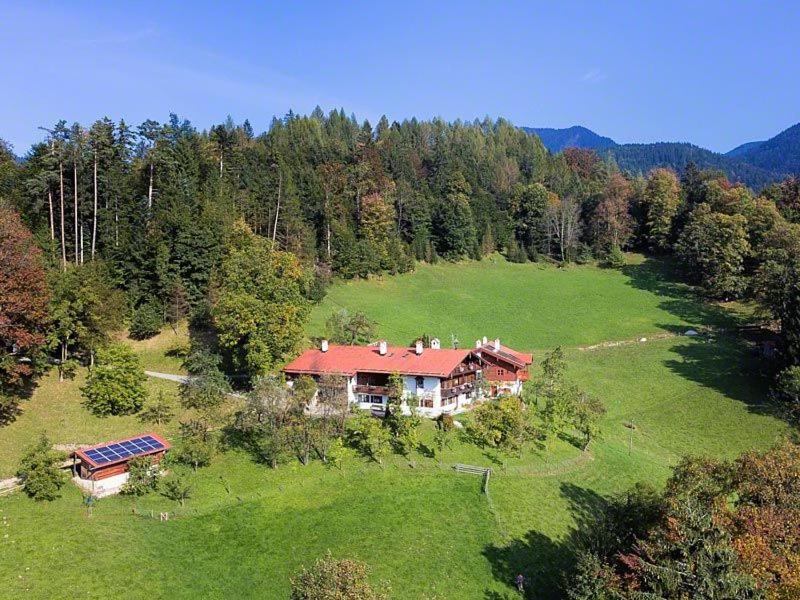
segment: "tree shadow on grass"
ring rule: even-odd
[[[525,578],[525,598],[533,600],[548,600],[563,597],[563,588],[566,575],[572,570],[575,559],[576,540],[592,527],[598,515],[607,504],[606,500],[594,491],[568,483],[562,483],[560,489],[562,496],[568,501],[568,510],[575,522],[575,528],[562,540],[554,540],[540,532],[533,530],[529,531],[521,538],[517,538],[502,546],[493,544],[486,547],[482,553],[490,563],[495,579],[513,589],[516,576],[522,574]],[[487,591],[485,597],[490,600],[520,597],[512,594],[504,595],[495,591]]]
[[[715,339],[695,339],[690,342],[674,346],[671,350],[681,358],[666,360],[665,365],[673,372],[684,378],[721,393],[730,398],[744,403],[751,413],[781,417],[781,413],[769,398],[769,363],[759,356],[754,348],[743,339],[733,336],[726,336]]]
[[[734,314],[720,306],[704,301],[693,287],[683,282],[676,266],[667,259],[648,257],[642,264],[625,266],[621,271],[628,277],[630,286],[657,294],[663,298],[659,305],[661,309],[679,318],[687,324],[658,324],[659,329],[680,335],[690,328],[712,330],[714,334],[695,337],[689,342],[675,345],[671,350],[681,358],[664,361],[665,366],[685,379],[717,391],[728,397],[744,403],[750,412],[780,417],[780,412],[769,400],[768,392],[770,364],[758,355],[757,349],[739,333],[738,328],[746,324],[744,316]]]
[[[648,257],[641,264],[623,266],[621,272],[628,277],[628,284],[634,288],[650,292],[662,297],[659,308],[681,319],[687,326],[672,324],[667,325],[659,324],[659,328],[675,333],[682,333],[690,326],[729,329],[741,324],[738,317],[721,307],[704,301],[695,288],[683,281],[679,271],[672,262],[664,258]]]

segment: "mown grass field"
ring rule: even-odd
[[[684,331],[687,326],[701,323],[720,325],[729,319],[719,311],[696,302],[687,287],[676,282],[667,263],[632,254],[630,264],[620,271],[579,266],[562,269],[550,265],[509,263],[496,255],[488,259],[454,266],[446,263],[419,266],[415,272],[398,276],[353,281],[334,286],[321,304],[314,308],[309,327],[309,334],[324,335],[324,320],[336,310],[362,311],[377,324],[378,334],[393,343],[407,344],[424,333],[438,337],[448,347],[454,334],[462,347],[471,346],[480,337],[499,338],[510,346],[525,350],[596,344],[603,341],[622,340],[668,331]]]
[[[292,462],[272,471],[234,450],[219,455],[211,466],[189,475],[195,488],[184,509],[157,494],[136,501],[137,517],[128,498],[100,500],[89,518],[77,490],[69,486],[61,500],[40,505],[19,494],[0,499],[0,597],[171,598],[287,598],[290,574],[325,552],[362,559],[371,567],[375,580],[389,580],[396,598],[514,598],[513,577],[521,572],[530,578],[532,598],[558,598],[558,567],[570,564],[569,531],[605,495],[623,490],[640,480],[662,486],[672,464],[686,453],[731,457],[749,448],[764,448],[789,430],[783,422],[770,415],[757,359],[741,341],[729,334],[698,338],[676,337],[592,350],[577,349],[609,340],[626,340],[706,326],[731,329],[735,323],[722,309],[699,304],[684,287],[672,282],[666,266],[639,258],[621,274],[588,266],[559,271],[532,265],[484,264],[423,266],[414,275],[334,286],[309,327],[310,335],[320,334],[323,318],[335,305],[367,311],[390,341],[404,343],[425,330],[448,341],[451,328],[462,339],[495,334],[520,348],[540,350],[564,343],[574,379],[604,400],[607,407],[602,437],[586,456],[560,440],[549,452],[530,448],[519,457],[500,457],[458,441],[438,459],[419,452],[412,464],[393,456],[382,467],[355,456],[339,471],[314,462],[306,468]],[[15,463],[27,437],[44,428],[55,440],[91,441],[142,430],[135,418],[93,419],[81,408],[77,381],[61,385],[47,378],[16,423],[0,430],[1,469],[7,474]],[[490,501],[480,492],[479,478],[453,473],[449,466],[456,462],[493,466]],[[170,366],[156,348],[168,347],[169,331],[141,349],[150,365]],[[150,511],[174,513],[168,524],[148,517]],[[432,425],[427,422],[423,444],[431,446]],[[168,436],[174,431],[174,422],[164,427]]]

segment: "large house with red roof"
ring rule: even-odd
[[[442,349],[438,339],[432,339],[428,348],[420,340],[412,347],[391,347],[384,341],[368,346],[333,345],[323,340],[318,348],[307,350],[284,367],[283,371],[290,381],[305,374],[317,380],[324,376],[344,377],[349,402],[365,409],[383,409],[388,402],[389,377],[396,373],[403,377],[405,397],[416,396],[420,412],[432,416],[445,412],[455,412],[469,405],[479,394],[478,380],[486,381],[485,391],[493,396],[508,393],[519,393],[523,382],[529,378],[528,368],[532,363],[532,356],[500,345],[500,340],[482,339],[471,349]]]

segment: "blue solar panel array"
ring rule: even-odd
[[[165,449],[165,445],[150,435],[141,437],[91,449],[84,452],[88,457],[98,465],[106,464]]]

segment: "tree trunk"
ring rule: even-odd
[[[54,221],[54,212],[53,205],[52,190],[48,188],[48,195],[49,217],[50,230],[51,236],[51,240],[55,240]]]
[[[91,248],[91,259],[94,260],[95,255],[97,228],[98,198],[98,193],[97,172],[98,168],[97,159],[97,154],[95,151],[93,176],[94,192],[93,214]]]
[[[330,215],[330,208],[329,210],[330,200],[329,198],[330,194],[326,188],[325,199],[325,205],[324,210],[326,225],[326,249],[328,261],[330,262],[331,256],[331,238]]]
[[[82,264],[84,263],[84,225],[82,221],[79,227],[80,233],[80,237],[79,235],[80,240],[79,244],[80,248],[79,252],[80,258],[79,263]]]
[[[75,247],[75,265],[79,264],[79,247],[78,212],[78,205],[79,201],[78,196],[78,183],[77,162],[73,162],[73,183],[74,187],[73,191],[74,203],[74,225]]]
[[[115,197],[114,204],[114,209],[115,215],[114,213],[115,227],[115,247],[117,247],[119,242],[119,218],[118,199],[119,198]]]
[[[59,382],[64,382],[64,363],[66,362],[67,354],[67,346],[66,342],[61,342],[61,360],[59,366]]]
[[[152,209],[153,187],[154,166],[151,161],[149,168],[149,178],[148,201],[148,214]]]
[[[61,241],[62,263],[62,268],[66,271],[66,252],[65,229],[64,190],[63,163],[59,162],[60,182],[60,227]]]
[[[273,244],[276,240],[277,228],[278,224],[279,214],[281,201],[282,183],[282,173],[279,168],[278,175],[279,173],[279,182],[277,203],[276,210],[275,218],[272,235]]]

